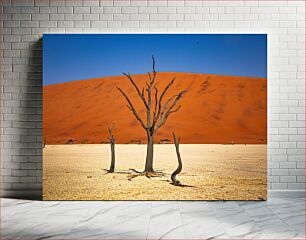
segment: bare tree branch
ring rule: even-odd
[[[155,60],[153,55],[152,55],[153,69],[153,73],[156,72],[155,69]]]
[[[135,88],[138,94],[142,100],[146,108],[148,108],[148,105],[146,100],[144,96],[140,91],[138,87],[129,73],[128,74],[124,73],[122,74],[125,75],[130,81]]]
[[[128,105],[127,104],[128,109],[132,112],[141,125],[146,131],[147,129],[147,127],[142,120],[138,115],[135,109],[132,107]]]
[[[146,90],[149,91],[150,87],[150,83],[149,85],[146,81],[146,86],[147,86]]]
[[[154,56],[152,56],[153,64],[153,75],[152,77],[150,73],[148,73],[149,77],[149,82],[150,83],[146,82],[147,89],[147,127],[152,130],[153,125],[154,121],[154,115],[153,118],[153,122],[152,124],[151,113],[152,109],[151,111],[152,102],[151,93],[152,87],[154,83],[156,76],[155,65],[155,61]]]
[[[141,125],[146,131],[147,129],[147,127],[137,113],[129,98],[128,97],[121,88],[117,87],[117,88],[125,98],[128,103],[128,106],[127,106],[132,112]]]
[[[153,76],[154,77],[150,78],[150,82],[152,86],[154,82],[156,77],[157,73],[155,69],[155,60],[153,54],[152,56],[152,60],[153,64],[152,69],[153,67]]]
[[[154,86],[155,92],[155,96],[154,94],[155,99],[154,110],[153,115],[153,119],[155,117],[157,109],[158,103],[158,90],[156,86]]]
[[[176,112],[180,109],[180,106],[176,109],[172,111],[172,110],[176,105],[181,98],[187,91],[188,90],[184,90],[178,94],[175,99],[171,105],[163,115],[161,115],[160,120],[157,124],[156,127],[155,131],[156,131],[165,124],[166,121],[170,114]]]
[[[176,109],[169,112],[169,116],[171,113],[174,113],[178,111],[181,107],[181,105],[179,105]]]
[[[167,108],[169,103],[176,97],[179,96],[177,94],[169,98],[166,102],[162,107],[162,110],[160,114],[160,118],[163,114],[164,115],[165,112]]]
[[[151,88],[152,86],[150,81],[150,84],[146,83],[147,85],[147,106],[148,104],[147,113],[147,127],[150,128],[151,128],[151,102],[152,104],[151,97]]]
[[[187,91],[188,90],[184,90],[180,92],[176,97],[174,101],[170,107],[168,109],[165,115],[166,118],[171,112],[171,111],[178,102]]]
[[[168,84],[163,91],[160,96],[158,103],[158,110],[155,116],[154,115],[153,128],[154,128],[156,124],[158,119],[159,119],[162,108],[162,102],[163,98],[167,91],[171,86],[174,82],[175,80],[175,76]]]

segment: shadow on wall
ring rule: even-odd
[[[42,200],[42,117],[42,41],[42,37],[36,42],[31,42],[29,45],[28,60],[25,66],[25,70],[20,70],[18,82],[11,85],[19,87],[20,93],[12,99],[19,100],[20,104],[16,107],[20,116],[16,131],[18,130],[19,143],[12,141],[12,145],[17,144],[13,147],[19,151],[10,153],[10,161],[18,164],[20,172],[14,175],[20,179],[18,183],[14,182],[10,186],[6,186],[4,180],[2,186],[2,197],[23,199]],[[24,170],[27,170],[27,175],[24,177]]]

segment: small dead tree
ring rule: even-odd
[[[175,81],[175,77],[170,81],[159,95],[157,85],[155,82],[157,73],[155,69],[155,60],[152,55],[153,67],[153,73],[148,72],[149,81],[146,82],[146,87],[141,90],[139,88],[132,77],[129,73],[123,73],[129,80],[134,87],[138,95],[142,101],[144,106],[146,110],[146,121],[142,120],[130,99],[127,95],[121,88],[117,87],[117,88],[126,100],[128,109],[129,109],[145,131],[147,135],[147,152],[144,172],[145,172],[148,177],[148,173],[153,173],[154,171],[153,167],[154,139],[156,133],[166,122],[169,116],[173,113],[177,112],[181,107],[181,105],[177,106],[177,104],[182,97],[188,90],[184,90],[174,95],[169,98],[164,102],[165,95],[169,89]]]
[[[172,184],[176,186],[182,186],[182,185],[176,178],[177,174],[179,174],[181,172],[182,168],[182,162],[179,150],[180,138],[179,136],[177,140],[175,133],[173,131],[173,137],[176,150],[177,157],[178,161],[178,166],[177,168],[171,175]]]
[[[113,135],[114,124],[113,122],[112,127],[109,127],[108,123],[107,125],[109,134],[109,138],[111,150],[111,162],[110,169],[108,171],[109,173],[113,173],[115,169],[115,139]]]

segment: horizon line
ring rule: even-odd
[[[267,79],[267,75],[266,77],[254,76],[236,75],[229,75],[221,74],[209,73],[191,72],[185,72],[175,71],[177,72],[169,71],[168,72],[162,71],[158,72],[157,70],[157,74],[160,73],[180,73],[193,74],[212,75],[222,76],[233,77],[241,77],[250,78],[263,79]],[[124,76],[123,73],[125,72],[122,72],[122,75],[108,75],[97,77],[91,77],[84,79],[80,79],[64,81],[63,82],[43,85],[44,86],[48,86],[60,84],[72,82],[81,81],[85,81],[95,79],[111,77],[119,77]],[[130,75],[147,75],[148,72],[152,73],[149,71],[145,73],[136,73],[134,74],[130,73]],[[43,82],[44,84],[44,79]]]

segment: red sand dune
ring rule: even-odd
[[[168,94],[169,97],[181,90],[188,89],[188,93],[180,100],[182,107],[178,112],[171,115],[165,125],[157,133],[155,140],[157,142],[165,138],[172,139],[172,130],[181,137],[181,143],[239,143],[267,143],[267,82],[265,78],[260,78],[225,76],[206,74],[178,73],[167,72],[157,74],[158,89],[162,89],[175,75],[176,79]],[[46,86],[43,89],[43,134],[47,140],[47,144],[66,144],[70,139],[77,143],[98,143],[108,141],[107,123],[115,122],[115,128],[114,133],[117,143],[127,143],[133,140],[141,140],[146,142],[145,132],[126,106],[126,101],[114,86],[120,86],[128,94],[143,118],[145,120],[145,111],[142,103],[139,99],[134,88],[125,76],[108,77],[76,81]],[[143,86],[148,77],[147,75],[132,75],[139,86]]]

